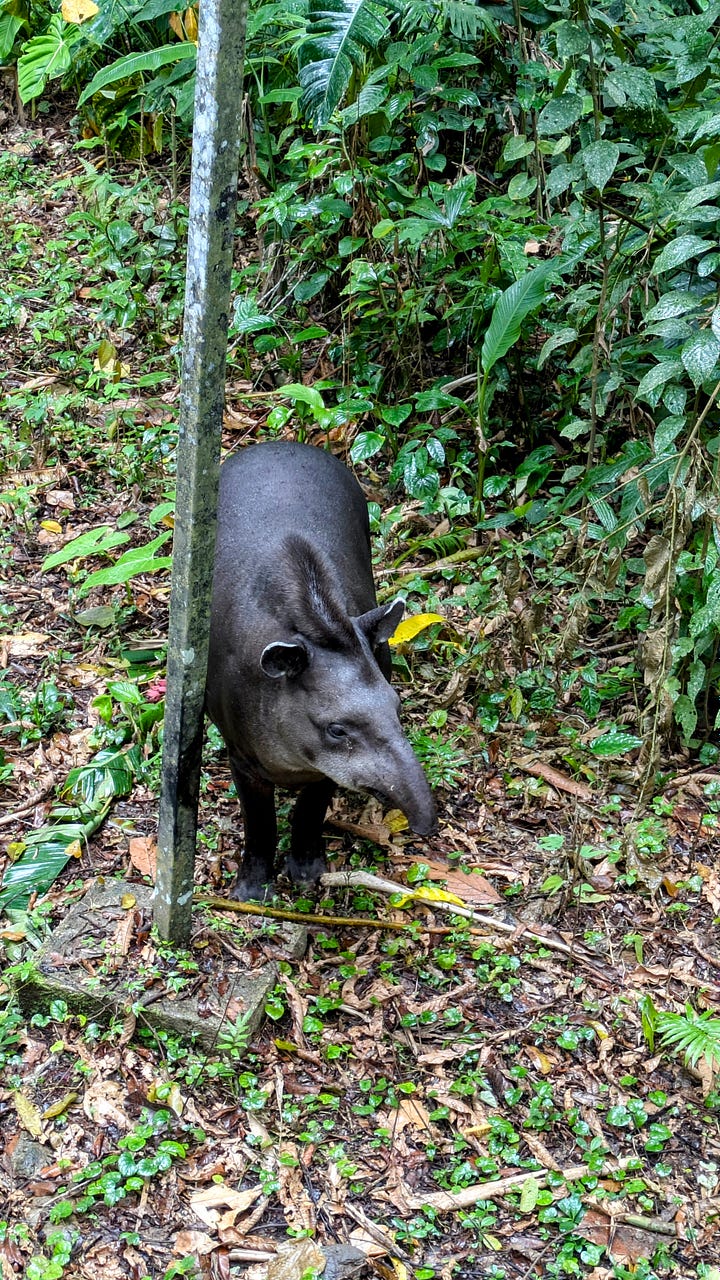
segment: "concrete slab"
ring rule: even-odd
[[[37,954],[32,976],[18,988],[18,998],[25,1014],[48,1010],[52,1000],[63,1000],[72,1011],[100,1021],[133,1015],[138,1024],[161,1028],[199,1042],[206,1051],[214,1049],[222,1023],[234,1023],[239,1014],[248,1014],[247,1031],[251,1037],[262,1021],[265,1000],[277,981],[277,959],[296,959],[304,953],[308,934],[302,925],[235,915],[219,926],[197,929],[202,920],[198,907],[194,940],[189,952],[173,952],[151,940],[152,888],[124,881],[99,878],[69,911]]]

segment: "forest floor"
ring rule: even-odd
[[[0,1056],[0,1258],[3,1280],[23,1274],[109,1280],[183,1274],[299,1277],[325,1265],[327,1276],[482,1278],[720,1276],[720,1136],[713,1064],[700,1057],[692,1069],[648,1032],[653,1015],[716,1010],[720,991],[717,778],[682,759],[667,762],[666,784],[645,808],[630,764],[587,765],[585,729],[564,698],[486,727],[477,717],[484,669],[462,662],[478,635],[489,637],[510,671],[542,665],[542,640],[530,631],[521,657],[518,636],[533,610],[533,582],[524,580],[489,613],[473,606],[467,583],[494,560],[490,542],[471,571],[428,575],[429,595],[410,595],[411,611],[436,610],[449,621],[446,637],[402,654],[399,674],[407,724],[429,735],[428,771],[438,785],[440,832],[422,843],[388,825],[378,803],[346,794],[337,799],[327,839],[333,867],[366,867],[399,883],[443,883],[475,911],[475,919],[448,914],[447,903],[411,900],[401,906],[362,889],[308,903],[283,893],[275,905],[372,920],[371,925],[312,926],[303,958],[285,956],[277,922],[227,919],[198,906],[189,954],[179,960],[154,940],[146,913],[131,911],[122,944],[146,993],[191,983],[207,1005],[222,1003],[216,965],[230,954],[249,968],[279,958],[279,980],[265,1022],[247,1047],[237,1029],[212,1051],[148,1031],[140,1013],[97,1023],[55,1006],[24,1021],[4,987]],[[128,682],[145,696],[157,689],[169,591],[166,570],[82,589],[83,576],[113,560],[92,554],[43,571],[43,562],[71,539],[109,525],[142,544],[168,525],[156,513],[170,493],[182,278],[182,247],[163,252],[166,276],[144,288],[139,249],[163,242],[163,181],[91,172],[72,149],[65,122],[50,116],[34,130],[9,133],[0,160],[0,582],[1,871],[21,858],[28,835],[47,824],[56,790],[114,728],[120,745],[130,722]],[[70,860],[44,899],[0,918],[8,981],[17,982],[47,930],[101,876],[141,882],[152,865],[159,769],[156,739],[147,732],[140,780]],[[209,749],[203,777],[197,883],[226,895],[237,863],[239,824],[224,755]],[[242,396],[248,385],[231,361],[225,445],[234,449],[262,434],[268,412]],[[357,1246],[366,1262],[338,1249],[319,1260],[313,1244]],[[380,473],[371,496],[386,510],[395,502]],[[598,670],[619,648],[599,632]],[[378,572],[389,582],[392,544],[386,539]],[[352,435],[340,432],[331,444],[346,459]],[[404,513],[405,527],[422,527],[417,509]],[[402,571],[428,562],[421,548]]]

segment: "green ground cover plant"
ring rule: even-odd
[[[554,1276],[718,1279],[714,1239],[717,1174],[716,860],[718,821],[718,389],[718,5],[611,6],[341,3],[253,4],[249,22],[246,116],[224,443],[277,434],[329,445],[353,464],[368,493],[381,597],[402,591],[427,624],[393,653],[415,745],[440,799],[444,825],[437,851],[376,842],[380,817],[350,811],[355,834],[332,832],[336,860],[432,889],[439,875],[464,899],[496,887],[509,934],[407,896],[393,931],[317,927],[305,961],[281,957],[275,922],[247,931],[203,913],[191,953],[175,962],[135,919],[127,1018],[102,1026],[56,1007],[30,1021],[1,988],[2,1121],[41,1147],[32,1174],[9,1152],[19,1192],[0,1234],[3,1264],[39,1277],[106,1273],[97,1237],[110,1241],[123,1276],[201,1274],[204,1241],[181,1233],[202,1223],[219,1267],[242,1268],[232,1249],[261,1253],[371,1221],[401,1278]],[[33,120],[0,160],[0,577],[0,776],[9,801],[3,812],[2,946],[17,974],[91,874],[143,873],[132,841],[151,839],[155,820],[182,303],[195,12],[168,4],[103,5],[91,16],[0,4],[0,48]],[[212,1052],[149,1031],[141,1021],[146,992],[198,988],[209,1002],[220,956],[229,952],[250,968],[260,954],[279,962],[265,1030],[250,1042],[234,1008]],[[204,773],[199,870],[220,893],[232,879],[236,807],[216,748]],[[257,1193],[259,1212],[240,1208],[223,1241],[193,1191]],[[319,903],[320,910],[385,918],[388,904],[363,887]],[[501,1180],[503,1191],[449,1210],[440,1197]],[[57,1227],[44,1237],[24,1222],[46,1195]],[[50,112],[62,114],[62,139],[44,128]],[[106,1119],[97,1092],[118,1105]]]

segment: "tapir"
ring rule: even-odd
[[[273,884],[277,843],[275,786],[299,791],[293,812],[287,872],[293,882],[312,885],[326,868],[322,827],[336,786],[375,793],[386,805],[403,810],[413,831],[424,837],[436,827],[436,811],[430,787],[399,722],[399,698],[389,683],[391,663],[388,642],[404,611],[402,600],[378,607],[372,573],[368,509],[360,484],[342,462],[321,448],[292,442],[269,442],[248,446],[221,466],[206,708],[225,741],[244,820],[244,851],[234,897],[263,899]]]

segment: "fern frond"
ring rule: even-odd
[[[664,1048],[673,1050],[682,1054],[688,1066],[695,1067],[700,1059],[704,1058],[712,1070],[717,1070],[720,1066],[720,1018],[713,1017],[710,1010],[699,1015],[689,1004],[684,1014],[666,1012],[657,1014],[657,1034]]]

